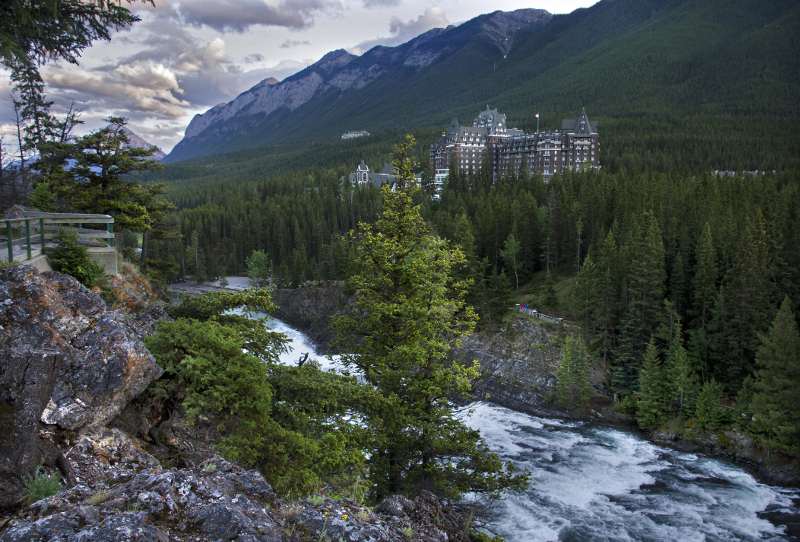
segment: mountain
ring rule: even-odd
[[[800,10],[797,0],[767,0],[762,2],[707,0],[602,0],[593,6],[563,16],[530,9],[482,15],[459,26],[432,30],[398,47],[377,47],[358,57],[341,50],[328,53],[319,62],[275,85],[262,82],[230,101],[193,118],[183,139],[166,158],[167,162],[276,144],[316,140],[333,140],[348,130],[366,130],[372,133],[444,129],[454,115],[466,123],[489,104],[507,114],[509,122],[529,131],[536,126],[534,115],[541,112],[542,128],[559,127],[561,118],[574,117],[582,108],[604,128],[604,152],[618,156],[647,153],[655,146],[665,153],[680,155],[688,144],[693,160],[735,167],[742,147],[776,165],[766,154],[772,148],[778,156],[799,155],[797,137],[780,137],[781,130],[794,135],[793,121],[800,113]]]
[[[270,84],[269,80],[262,81],[227,104],[220,104],[203,114],[195,116],[186,129],[185,137],[172,151],[166,161],[171,162],[206,153],[197,149],[232,150],[254,145],[247,143],[249,133],[274,125],[264,120],[275,113],[283,116],[314,100],[323,99],[349,92],[363,90],[380,80],[392,79],[399,73],[418,73],[435,62],[440,62],[468,48],[478,41],[488,44],[502,54],[506,54],[514,42],[515,34],[523,29],[546,24],[553,16],[544,10],[522,9],[510,13],[498,12],[476,18],[458,27],[433,29],[397,47],[375,47],[359,57],[342,50],[330,52],[314,64],[277,84]]]
[[[136,134],[124,126],[122,129],[130,140],[130,146],[137,148],[149,149],[155,146]],[[167,155],[161,150],[157,150],[151,157],[158,160],[163,160]]]

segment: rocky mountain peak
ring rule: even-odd
[[[358,57],[349,53],[343,49],[337,49],[339,50],[332,51],[326,54],[318,61],[311,66],[314,68],[329,70],[340,67],[348,63],[352,60]]]
[[[123,127],[122,129],[130,140],[130,146],[137,148],[149,149],[155,146],[148,142],[143,138],[136,134],[126,127]],[[164,158],[166,154],[160,150],[158,150],[151,156],[155,159],[160,160]]]

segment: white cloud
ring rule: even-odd
[[[396,16],[392,16],[389,25],[389,30],[392,35],[391,37],[382,37],[365,41],[360,43],[354,47],[348,49],[351,53],[360,55],[372,48],[379,45],[386,46],[394,46],[406,42],[423,33],[435,28],[442,28],[448,26],[449,22],[445,14],[444,10],[438,7],[429,8],[415,20],[411,19],[405,22]]]
[[[390,31],[394,36],[414,37],[434,28],[445,27],[449,24],[445,14],[444,10],[438,7],[427,8],[424,14],[420,15],[416,20],[410,20],[406,22],[401,21],[398,17],[393,16],[390,22]]]

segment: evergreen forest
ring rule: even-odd
[[[452,173],[439,201],[424,191],[431,172],[421,155],[422,189],[414,198],[431,232],[461,248],[467,261],[460,275],[472,281],[466,298],[480,317],[479,327],[499,329],[511,304],[525,301],[578,327],[593,364],[607,373],[608,391],[634,413],[655,393],[656,419],[639,423],[652,429],[673,415],[693,417],[703,393],[711,394],[714,416],[721,397],[735,402],[741,393],[749,406],[764,362],[758,355],[782,308],[796,315],[800,306],[800,180],[796,171],[727,175],[651,167],[641,164],[554,176],[549,183],[529,171],[493,184],[486,175]],[[227,274],[246,274],[248,258],[256,251],[266,256],[274,278],[281,287],[299,287],[310,281],[343,281],[359,271],[356,239],[348,234],[360,223],[374,223],[384,201],[378,189],[349,187],[344,168],[311,167],[269,175],[237,174],[234,166],[226,179],[171,183],[167,196],[176,206],[181,238],[151,245],[151,258],[169,262],[177,272],[209,279]],[[647,376],[656,372],[658,385],[648,393]],[[681,379],[677,398],[673,397],[673,378]],[[788,378],[797,389],[796,370]]]

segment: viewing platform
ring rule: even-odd
[[[43,248],[54,246],[54,240],[58,231],[63,230],[76,232],[81,245],[86,246],[92,260],[103,266],[106,274],[113,275],[117,274],[117,264],[115,244],[115,236],[113,228],[114,218],[110,215],[70,213],[48,213],[28,210],[12,212],[13,218],[0,219],[0,257],[9,262],[15,261],[36,267],[41,270],[49,270]],[[105,228],[90,227],[99,224],[106,224]]]

